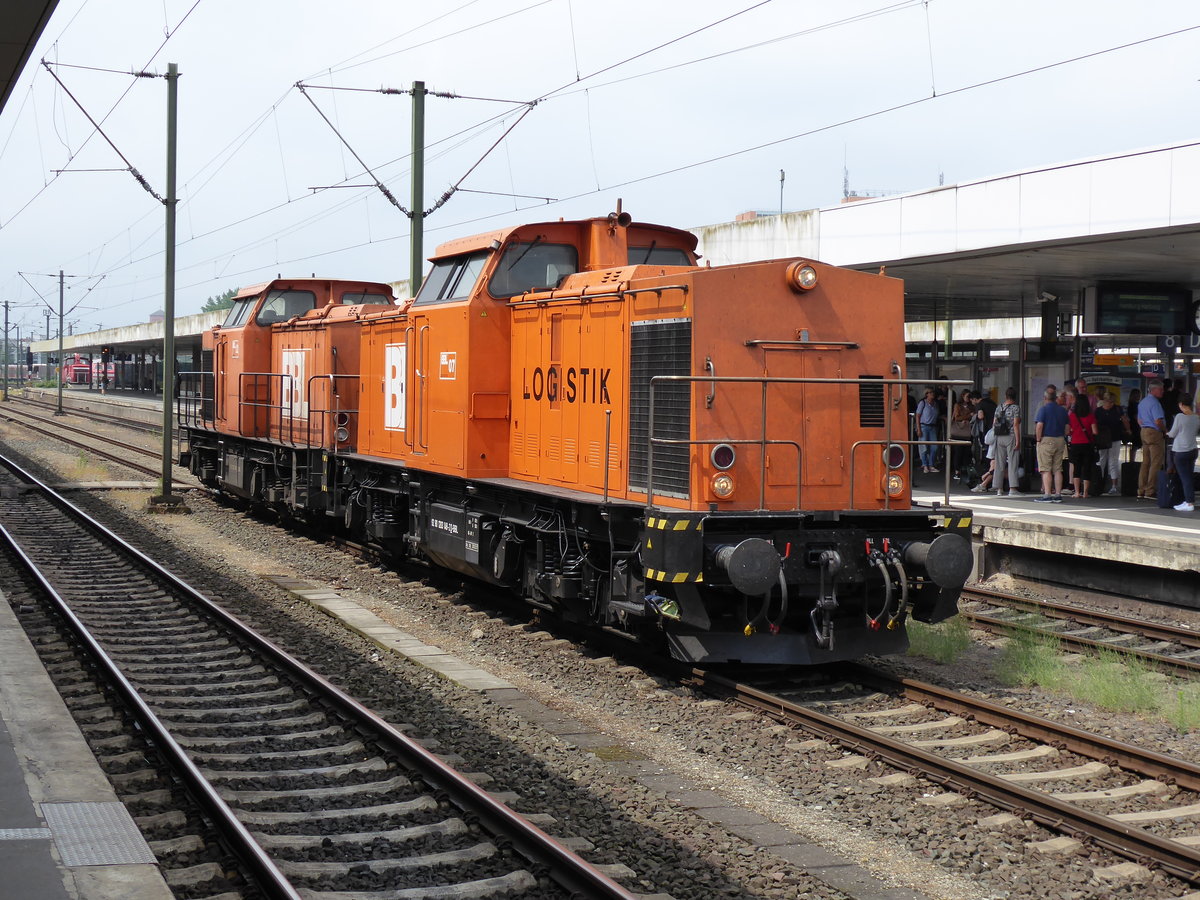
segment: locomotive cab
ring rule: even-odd
[[[250,440],[260,439],[308,453],[325,449],[350,448],[355,435],[358,385],[358,331],[339,326],[376,311],[395,309],[391,287],[380,283],[311,279],[280,279],[242,289],[236,295],[224,321],[203,336],[203,371],[179,374],[179,419],[186,428]],[[185,460],[194,473],[213,480],[232,493],[257,499],[281,499],[280,453],[266,445],[259,447],[238,441],[224,455],[207,441],[193,441]],[[290,494],[299,502],[308,492],[291,488]]]

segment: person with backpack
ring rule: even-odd
[[[935,396],[935,391],[931,388],[925,391],[924,398],[918,403],[915,414],[917,424],[920,430],[920,440],[924,442],[938,441],[938,425],[941,415],[940,408]],[[935,473],[939,471],[935,466],[937,447],[931,443],[921,443],[919,451],[923,473]]]
[[[1020,496],[1018,489],[1021,411],[1016,401],[1016,388],[1010,387],[1005,390],[1005,402],[996,409],[992,425],[996,443],[996,467],[995,484],[998,495],[1003,495],[1006,476],[1008,481],[1008,496],[1015,497]]]

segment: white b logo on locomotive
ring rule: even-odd
[[[282,365],[284,376],[282,380],[283,400],[283,414],[293,418],[308,418],[308,411],[306,373],[307,349],[283,349],[282,354]]]
[[[388,430],[406,431],[406,372],[407,346],[403,343],[385,345],[384,400],[385,404],[384,417],[384,427]]]

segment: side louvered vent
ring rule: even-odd
[[[886,425],[884,385],[859,384],[859,406],[860,428],[882,428]],[[882,380],[882,376],[868,375],[859,375],[862,379],[877,378]]]
[[[683,319],[632,323],[631,337],[630,408],[630,442],[629,457],[630,487],[635,490],[647,490],[647,478],[650,399],[650,378],[661,375],[689,375],[691,355],[691,320]],[[655,386],[655,438],[686,441],[690,439],[690,400],[691,386],[687,383],[660,383]],[[654,474],[653,483],[655,495],[688,498],[690,481],[689,465],[690,449],[687,445],[668,445],[656,444],[653,453]]]

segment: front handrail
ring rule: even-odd
[[[665,445],[676,441],[655,437],[655,391],[658,384],[680,383],[689,384],[689,401],[694,409],[695,403],[690,400],[692,384],[758,384],[761,390],[760,439],[743,441],[761,446],[759,463],[760,509],[765,508],[766,448],[772,442],[767,437],[767,386],[778,384],[805,384],[864,385],[887,388],[884,408],[886,433],[884,439],[887,443],[899,443],[892,440],[892,416],[888,412],[898,408],[899,401],[894,396],[894,388],[929,383],[926,378],[879,378],[869,377],[847,378],[690,375],[658,375],[650,377],[647,440],[646,507],[648,515],[655,511],[653,452],[655,445]],[[974,384],[969,380],[951,380],[939,379],[938,384],[948,386]],[[726,444],[733,441],[717,441]]]
[[[863,440],[857,441],[851,446],[850,465],[850,483],[849,506],[851,510],[856,509],[854,500],[856,453],[860,446],[883,446],[885,449],[890,446],[944,446],[948,448],[956,446],[971,446],[971,441],[948,439],[939,441],[913,440]],[[946,465],[945,477],[944,504],[950,506],[950,499],[949,495],[951,474],[949,465]],[[885,488],[884,492],[885,502],[885,509],[890,508],[891,497]],[[901,467],[887,464],[888,472],[893,471]],[[906,458],[903,464],[911,462]],[[947,459],[950,454],[948,450]]]

